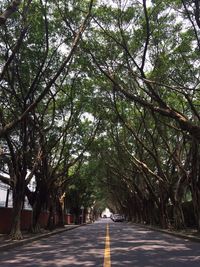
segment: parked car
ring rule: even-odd
[[[123,222],[125,218],[124,219],[124,215],[117,214],[113,214],[111,217],[111,219],[115,222]]]

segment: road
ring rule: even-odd
[[[115,223],[108,219],[102,219],[93,224],[81,227],[37,241],[27,245],[0,253],[0,267],[22,266],[31,267],[54,267],[59,266],[82,267],[86,266],[105,267],[131,267],[190,267],[200,267],[200,243],[193,242],[181,239],[168,235],[125,223]]]

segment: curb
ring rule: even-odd
[[[156,231],[166,234],[170,235],[184,239],[193,241],[198,242],[200,242],[200,237],[196,237],[192,235],[175,232],[172,231],[159,228],[148,225],[139,224],[135,223],[132,223],[132,225],[140,226],[141,227]]]
[[[87,224],[83,224],[79,225],[76,225],[71,227],[67,229],[68,228],[57,230],[50,232],[42,234],[28,238],[27,238],[23,240],[11,241],[13,242],[8,244],[2,245],[0,245],[0,251],[6,251],[8,249],[14,248],[25,245],[25,244],[30,243],[37,240],[44,238],[61,233],[67,231],[69,231],[82,226],[84,226]]]

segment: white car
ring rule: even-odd
[[[113,214],[111,218],[114,222],[123,222],[124,220],[124,215],[117,214]]]

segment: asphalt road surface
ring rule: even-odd
[[[102,219],[91,225],[84,226],[49,237],[14,249],[0,253],[0,267],[28,266],[47,267],[63,266],[78,267],[90,266],[101,267],[153,267],[200,267],[200,243],[193,242],[157,232],[140,227],[118,222],[114,223],[109,219]]]

